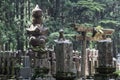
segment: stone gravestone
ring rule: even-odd
[[[115,66],[114,68],[112,61],[113,63],[112,58],[113,58],[112,47],[112,41],[110,40],[102,40],[98,42],[98,48],[99,52],[98,57],[98,68],[96,68],[95,80],[108,80],[112,78],[116,78],[116,77],[113,73],[116,69],[115,70]]]
[[[30,61],[29,56],[22,56],[22,60],[23,66],[20,70],[20,77],[21,75],[23,79],[27,79],[31,78],[32,75],[31,74]]]
[[[71,72],[72,68],[72,54],[73,48],[72,44],[69,40],[65,40],[64,37],[59,37],[59,39],[57,40],[55,40],[56,45],[55,46],[56,60],[56,72],[60,72],[58,71],[65,72]]]
[[[73,45],[71,41],[70,43],[70,41],[65,39],[63,34],[63,30],[60,30],[59,35],[59,36],[58,40],[55,40],[55,45],[56,43],[54,50],[55,48],[56,60],[56,74],[52,76],[55,78],[57,79],[55,80],[74,80],[76,77],[75,73],[73,71],[73,66],[72,68],[73,62],[73,56],[72,58],[73,54],[73,51],[72,53],[73,49]]]
[[[29,56],[22,56],[23,66],[24,67],[30,67],[30,61]]]

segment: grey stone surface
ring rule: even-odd
[[[98,65],[99,65],[97,69],[96,67],[97,72],[98,73],[94,74],[94,79],[97,80],[110,80],[112,78],[116,78],[113,73],[115,70],[114,66],[113,68],[113,62],[112,64],[113,60],[112,62],[113,55],[112,48],[112,41],[104,40],[102,40],[98,42],[98,48],[99,52],[98,57],[98,63],[99,61]]]
[[[113,65],[112,62],[113,62],[112,59],[113,55],[112,50],[112,42],[110,41],[102,40],[98,42],[98,51],[99,49],[98,60],[99,60],[98,63],[99,66],[107,66],[105,67],[109,66],[112,66]]]
[[[36,78],[36,80],[56,80],[52,77],[48,77],[42,78],[38,77],[40,78]]]
[[[61,41],[57,40],[55,41],[56,43],[55,47],[56,59],[56,71],[70,72],[72,69],[72,56],[73,46],[71,42],[67,40]]]
[[[24,79],[28,79],[32,76],[31,72],[31,68],[25,67],[24,67],[20,69],[20,76],[24,77],[22,78]]]
[[[22,56],[22,59],[23,67],[30,67],[30,60],[29,56]]]

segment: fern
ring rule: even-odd
[[[89,10],[96,11],[101,12],[99,11],[104,11],[105,7],[104,9],[105,5],[103,4],[101,4],[97,2],[93,2],[92,0],[88,1],[80,1],[76,4],[79,6],[83,8],[88,8]]]
[[[111,24],[120,25],[120,23],[118,21],[112,20],[103,20],[98,23],[107,24]]]

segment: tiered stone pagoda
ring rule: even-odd
[[[47,59],[47,54],[48,52],[45,45],[46,43],[47,38],[46,36],[48,29],[44,27],[43,28],[42,19],[42,11],[37,4],[36,6],[32,11],[32,18],[33,16],[32,25],[28,28],[26,29],[28,34],[30,37],[29,42],[31,46],[33,53],[34,51],[34,55],[35,67],[34,65],[35,69],[34,74],[32,78],[32,80],[36,79],[38,77],[44,77],[39,75],[43,74],[41,75],[45,74],[44,75],[48,74],[49,70],[49,63]]]
[[[36,7],[33,9],[32,14],[33,19],[32,24],[29,28],[26,29],[28,34],[30,35],[30,45],[32,45],[32,47],[33,51],[37,52],[37,56],[35,56],[40,58],[42,56],[39,54],[43,54],[46,53],[45,45],[47,37],[46,39],[46,36],[48,29],[43,27],[42,22],[42,11],[37,4]]]

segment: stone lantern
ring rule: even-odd
[[[34,57],[35,65],[35,69],[34,73],[35,72],[32,78],[33,79],[34,77],[34,79],[38,77],[42,77],[39,75],[43,74],[42,75],[48,74],[49,70],[48,64],[47,57],[48,50],[47,50],[45,45],[47,40],[46,34],[47,34],[48,29],[44,27],[43,28],[42,19],[42,11],[37,4],[36,6],[32,11],[32,19],[33,17],[32,21],[32,25],[30,25],[30,27],[25,30],[27,30],[27,34],[30,36],[29,41],[29,42],[31,46],[32,51],[33,51],[35,56]]]
[[[43,27],[42,22],[42,11],[37,4],[36,6],[32,11],[32,18],[33,16],[32,25],[28,28],[26,29],[28,34],[30,35],[30,42],[29,42],[32,47],[32,50],[36,52],[37,52],[37,56],[36,57],[40,58],[41,56],[41,54],[43,54],[47,52],[46,47],[45,49],[45,44],[47,39],[46,36],[48,29]]]

